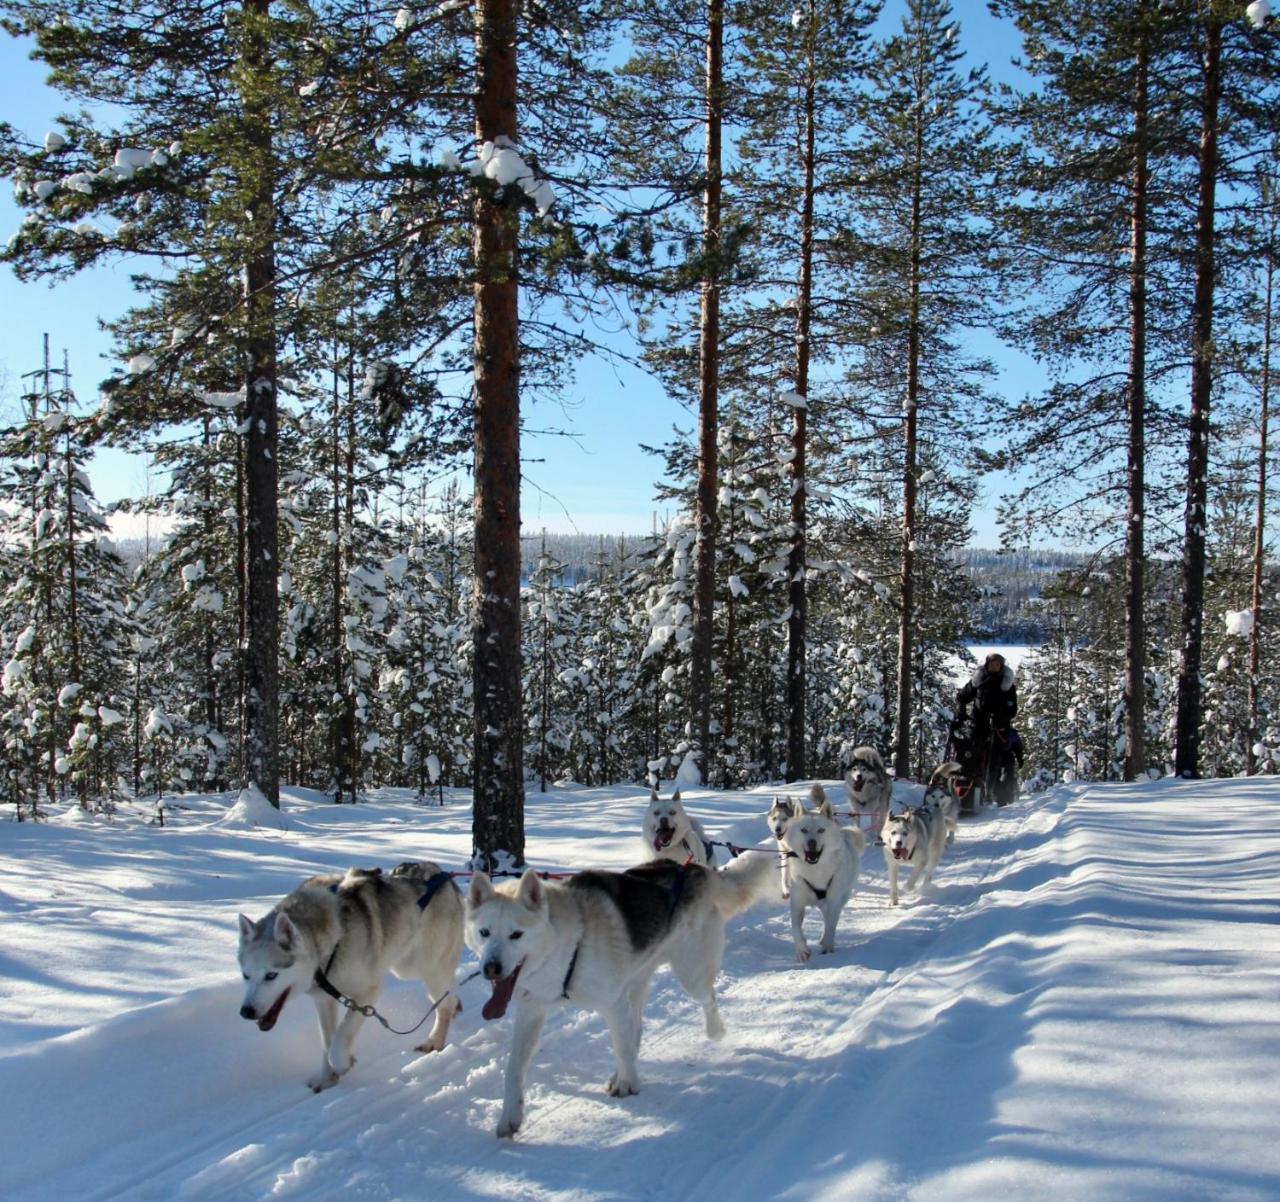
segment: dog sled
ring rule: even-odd
[[[1002,730],[994,727],[975,729],[971,719],[951,725],[948,738],[946,758],[960,765],[960,771],[952,774],[948,785],[960,803],[960,815],[971,816],[985,805],[1006,806],[1017,799],[1020,785],[1018,770],[1022,760],[1022,740],[1016,729],[1009,727]]]

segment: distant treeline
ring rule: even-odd
[[[1082,552],[1035,550],[1004,551],[986,548],[967,548],[955,555],[980,591],[970,633],[972,641],[1035,645],[1042,641],[1041,615],[1037,603],[1046,587],[1061,574],[1086,563],[1089,555]],[[562,587],[574,587],[611,571],[652,544],[649,535],[558,534],[537,533],[523,537],[522,583],[526,586],[543,553],[562,566],[559,579]],[[115,548],[132,569],[145,559],[143,540],[116,541]]]
[[[979,600],[972,616],[971,638],[976,642],[986,641],[1033,645],[1042,641],[1041,615],[1037,603],[1043,592],[1059,575],[1084,565],[1090,557],[1084,552],[1037,550],[1004,551],[987,548],[967,548],[956,553],[956,560],[963,565],[979,590]],[[619,536],[538,533],[524,536],[522,579],[526,585],[543,553],[562,566],[560,581],[564,587],[573,587],[596,577],[650,546],[651,537],[640,535]]]

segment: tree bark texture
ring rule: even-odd
[[[787,697],[788,729],[787,780],[793,782],[807,777],[806,735],[807,577],[807,408],[799,405],[793,408],[790,517],[792,538],[788,562],[789,601]],[[813,49],[810,45],[804,108],[804,174],[801,221],[801,249],[797,304],[795,391],[807,404],[811,350],[814,231],[814,194],[816,167],[816,89],[814,76]]]
[[[272,117],[266,80],[271,62],[268,28],[269,0],[247,0],[241,67],[245,141],[245,168],[242,180],[249,242],[243,273],[245,333],[246,386],[244,456],[245,460],[247,585],[246,589],[245,714],[246,732],[245,776],[275,807],[279,805],[278,715],[278,545],[277,526],[278,476],[275,224]]]
[[[1130,296],[1129,300],[1130,350],[1128,389],[1128,420],[1126,570],[1125,739],[1124,780],[1132,781],[1146,770],[1145,729],[1145,592],[1144,565],[1145,477],[1146,260],[1147,226],[1148,55],[1145,30],[1140,29],[1135,74],[1134,109],[1134,160],[1132,178]]]
[[[1212,326],[1215,284],[1215,239],[1214,226],[1218,155],[1217,127],[1221,85],[1221,23],[1211,12],[1205,16],[1200,145],[1199,151],[1195,281],[1192,320],[1193,331],[1191,401],[1188,450],[1188,473],[1182,579],[1182,653],[1178,680],[1175,740],[1175,771],[1179,776],[1196,777],[1199,773],[1200,727],[1202,716],[1201,660],[1202,656],[1207,494],[1213,349]]]
[[[498,853],[505,853],[516,865],[524,862],[523,728],[521,682],[520,560],[519,320],[516,263],[519,213],[511,196],[496,200],[492,189],[481,186],[476,195],[474,240],[475,586],[473,629],[475,731],[473,762],[473,840],[478,860],[491,869],[498,866]],[[476,11],[476,140],[516,144],[517,50],[517,3],[513,0],[478,0]]]
[[[896,776],[909,777],[911,773],[912,662],[914,638],[915,545],[917,486],[917,418],[920,393],[920,357],[921,353],[920,300],[922,265],[923,113],[917,108],[911,203],[909,306],[907,338],[907,376],[903,426],[903,510],[900,559],[900,601],[897,670],[897,717],[893,769]]]
[[[698,468],[695,518],[697,535],[690,676],[691,714],[689,737],[696,751],[704,782],[711,778],[711,734],[713,633],[717,488],[720,289],[723,81],[723,0],[709,0],[708,11],[705,88],[706,121],[704,215],[704,250],[706,269],[701,289]]]

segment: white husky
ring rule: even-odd
[[[500,1018],[513,997],[518,1001],[497,1136],[512,1137],[524,1121],[524,1080],[549,1008],[566,1004],[599,1012],[608,1023],[617,1067],[606,1085],[611,1096],[628,1096],[638,1090],[637,1064],[643,1010],[653,974],[662,963],[670,964],[684,989],[703,1006],[707,1036],[718,1040],[725,1032],[713,988],[723,954],[725,920],[767,894],[773,863],[766,856],[744,856],[721,871],[659,859],[622,872],[585,871],[560,884],[544,882],[530,870],[518,881],[494,885],[484,873],[475,874],[467,900],[466,938],[494,992],[482,1011],[486,1018]]]
[[[901,864],[911,864],[912,871],[905,887],[910,890],[918,886],[921,890],[931,882],[947,838],[947,824],[943,813],[937,806],[927,804],[920,807],[891,813],[886,817],[881,834],[890,888],[890,906],[896,906],[899,900],[898,875]]]
[[[646,858],[667,859],[683,864],[687,862],[705,866],[708,862],[708,840],[704,829],[699,821],[688,814],[683,805],[679,790],[667,802],[660,799],[653,789],[643,824],[643,837],[646,847]]]
[[[851,811],[859,818],[865,815],[880,817],[888,810],[893,783],[886,769],[880,752],[872,746],[864,746],[854,749],[851,765],[843,778]]]
[[[434,863],[404,863],[387,875],[378,870],[351,870],[345,875],[313,876],[286,896],[259,922],[240,914],[239,963],[246,987],[240,1014],[266,1032],[274,1027],[289,996],[309,993],[317,1008],[323,1047],[320,1068],[307,1082],[316,1093],[334,1084],[356,1062],[351,1049],[365,1015],[349,1009],[338,1019],[338,1002],[323,987],[322,980],[359,1005],[372,1005],[382,992],[388,970],[403,978],[420,977],[432,1001],[439,1002],[430,1034],[417,1051],[440,1051],[446,1044],[450,1023],[460,1005],[456,997],[447,995],[453,984],[463,944],[463,902],[456,885]]]
[[[810,794],[815,808],[803,810],[786,825],[782,841],[788,855],[792,930],[797,956],[802,963],[812,955],[803,933],[804,912],[810,905],[819,909],[824,919],[824,932],[819,946],[822,953],[834,951],[836,929],[840,914],[856,887],[865,839],[860,829],[841,827],[821,786],[814,785]]]
[[[769,809],[766,813],[766,818],[771,834],[778,843],[780,856],[781,896],[785,901],[790,895],[789,853],[782,841],[786,828],[790,822],[801,814],[803,807],[799,800],[782,796],[775,796]]]

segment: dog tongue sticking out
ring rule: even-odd
[[[268,1011],[256,1023],[261,1031],[270,1031],[276,1023],[291,991],[291,987],[286,989]]]
[[[487,1020],[492,1020],[500,1018],[504,1015],[511,1001],[516,983],[522,964],[520,964],[507,976],[494,981],[492,987],[492,995],[482,1008],[482,1015]]]

